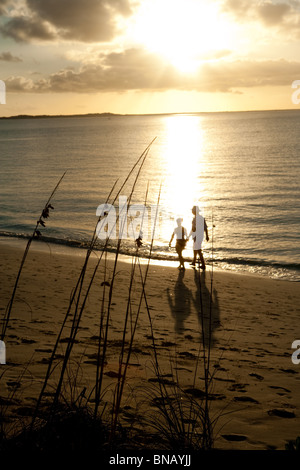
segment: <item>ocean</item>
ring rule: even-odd
[[[130,212],[122,237],[121,252],[126,256],[136,252],[135,238],[140,228],[141,213],[143,217],[143,244],[138,250],[142,257],[148,257],[153,240],[151,255],[156,261],[177,263],[174,245],[169,249],[169,241],[178,217],[183,218],[183,225],[190,231],[192,219],[191,207],[198,205],[207,222],[210,240],[203,242],[203,251],[207,264],[221,269],[256,274],[273,278],[294,281],[300,281],[300,203],[299,192],[300,170],[300,110],[277,111],[179,114],[163,115],[101,115],[97,116],[5,119],[0,119],[0,157],[1,165],[0,208],[0,235],[2,239],[29,237],[49,196],[62,174],[67,171],[52,201],[53,209],[42,231],[42,239],[34,243],[53,243],[82,249],[88,246],[98,222],[97,208],[106,202],[113,187],[113,192],[108,202],[113,204],[117,214],[121,203],[127,202]],[[154,138],[136,183],[137,168],[124,186],[128,173]],[[188,260],[193,256],[191,240],[183,254]],[[108,248],[112,252],[116,249],[117,239],[111,239]],[[97,250],[102,248],[104,241],[99,239]]]

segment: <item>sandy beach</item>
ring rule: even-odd
[[[293,341],[298,339],[300,292],[298,283],[215,270],[209,266],[204,274],[188,266],[184,272],[177,269],[177,263],[166,265],[150,262],[145,290],[161,369],[167,383],[176,380],[184,391],[192,390],[200,342],[208,339],[209,319],[207,315],[201,320],[199,313],[199,298],[203,301],[204,310],[211,308],[211,325],[210,372],[212,377],[210,393],[210,416],[216,420],[214,428],[214,448],[229,450],[282,450],[289,440],[295,440],[300,433],[299,365],[293,365],[291,358]],[[0,365],[1,379],[0,387],[1,403],[7,405],[5,414],[8,431],[29,415],[41,388],[52,349],[63,320],[85,256],[85,250],[61,248],[36,242],[32,245],[21,276],[5,339],[6,349],[6,365]],[[141,264],[137,264],[130,305],[128,335],[133,326],[137,310],[139,314],[122,405],[121,419],[135,426],[134,417],[145,412],[151,414],[151,407],[145,405],[144,391],[156,385],[153,364],[153,351],[149,318],[143,299],[140,311],[138,310],[141,296],[140,271],[146,273],[148,260],[141,260]],[[101,263],[86,305],[72,352],[71,363],[73,368],[69,373],[70,393],[77,394],[86,387],[86,396],[91,389],[94,381],[101,300],[105,281],[109,284],[112,279],[114,256],[109,254],[104,277],[104,259]],[[111,400],[118,367],[133,259],[120,259],[117,265],[111,312],[105,379],[107,390],[104,400]],[[1,299],[0,307],[1,321],[10,298],[22,256],[25,242],[0,240]],[[202,391],[203,385],[202,351],[200,355],[194,390]],[[70,325],[67,324],[61,339],[57,358],[63,353]],[[87,273],[88,280],[98,259],[96,255],[92,255]],[[56,378],[54,373],[49,387],[54,386]],[[76,384],[72,385],[73,373],[76,377]]]

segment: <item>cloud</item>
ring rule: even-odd
[[[156,89],[160,89],[164,90],[171,86],[176,86],[176,71],[170,65],[166,65],[164,61],[154,54],[146,52],[141,49],[129,49],[125,51],[117,53],[104,54],[100,55],[100,63],[96,64],[88,64],[84,66],[77,72],[73,70],[63,70],[50,76],[48,82],[51,91],[70,91],[83,92],[106,91],[118,91]]]
[[[18,57],[14,56],[9,52],[3,52],[1,53],[0,54],[0,61],[15,62],[22,62],[22,59]]]
[[[222,11],[230,14],[236,18],[240,19],[245,18],[246,18],[248,13],[251,8],[251,3],[255,1],[249,2],[249,0],[224,0],[222,7]]]
[[[22,77],[11,77],[6,80],[7,92],[63,93],[72,92],[76,93],[125,92],[130,90],[153,91],[180,90],[206,92],[237,92],[242,89],[246,88],[266,86],[289,86],[299,75],[300,63],[295,61],[277,60],[269,60],[261,61],[249,60],[204,62],[196,73],[191,75],[182,74],[172,66],[165,63],[160,57],[140,49],[129,49],[123,52],[106,54],[100,57],[100,62],[96,64],[86,64],[77,70],[69,68],[59,71],[36,81]]]
[[[9,0],[0,0],[0,15],[2,15],[5,11],[5,7],[9,2]]]
[[[270,3],[264,3],[257,6],[257,11],[259,18],[263,21],[265,25],[269,26],[280,25],[285,19],[286,15],[291,12],[291,7],[289,4],[285,3],[274,4]]]
[[[232,16],[236,20],[242,23],[245,22],[259,22],[268,27],[276,27],[278,31],[284,33],[288,32],[293,34],[297,37],[300,37],[299,31],[300,21],[300,4],[299,0],[283,0],[277,3],[273,3],[268,0],[263,1],[259,0],[224,0],[222,6],[222,11]]]
[[[16,93],[21,92],[23,93],[35,91],[36,87],[33,81],[29,79],[22,77],[18,77],[12,76],[5,80],[6,88],[10,92],[14,92]]]
[[[3,35],[11,37],[17,41],[28,42],[38,39],[43,40],[50,40],[59,39],[80,41],[85,42],[99,42],[110,41],[118,32],[118,26],[117,21],[118,17],[129,17],[133,12],[130,0],[83,0],[27,0],[27,14],[13,16],[0,28]],[[1,3],[5,0],[0,0],[0,14],[1,12]]]
[[[0,29],[1,33],[6,36],[12,37],[15,41],[20,42],[26,42],[30,39],[31,40],[37,39],[42,40],[54,40],[56,35],[51,30],[50,25],[45,22],[40,20],[36,17],[29,18],[25,17],[15,17],[10,20],[3,26]]]
[[[290,86],[295,77],[299,75],[300,62],[294,61],[287,61],[282,59],[280,60],[241,60],[230,62],[224,62],[216,64],[208,64],[202,68],[202,84],[208,91],[215,91],[230,92],[239,90],[245,88],[259,87],[266,86],[270,87],[281,86]],[[199,73],[199,79],[201,76]]]
[[[202,54],[202,60],[208,61],[210,60],[214,61],[212,60],[222,59],[232,54],[232,51],[227,49],[223,49],[221,50],[211,51],[206,54]]]

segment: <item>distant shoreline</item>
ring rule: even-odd
[[[241,113],[256,113],[279,112],[288,112],[292,111],[299,112],[300,109],[295,109],[291,108],[289,109],[260,110],[231,111],[222,111],[200,112],[185,112],[163,113],[129,114],[123,114],[107,112],[101,113],[72,114],[68,115],[58,114],[60,115],[31,115],[23,114],[11,116],[0,116],[0,120],[23,119],[36,119],[59,118],[74,118],[97,117],[116,117],[120,116],[124,117],[133,116],[155,116],[159,115],[163,116],[176,115],[187,115],[218,114]]]
[[[106,117],[117,116],[121,116],[121,114],[117,114],[106,112],[104,113],[94,113],[82,114],[62,115],[19,115],[4,117],[0,117],[0,119],[32,119],[51,118],[71,118],[92,117]]]

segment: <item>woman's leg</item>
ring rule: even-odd
[[[189,263],[193,266],[195,266],[196,260],[197,251],[195,249],[193,252],[194,257],[193,255],[193,259],[192,263]]]

